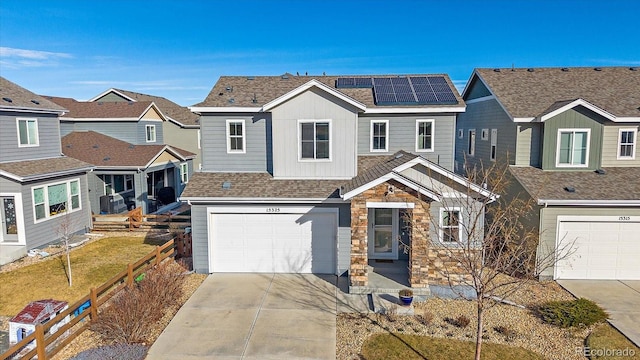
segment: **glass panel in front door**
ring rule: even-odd
[[[377,258],[388,258],[397,259],[397,233],[394,225],[397,224],[398,213],[396,209],[375,208],[377,209],[373,209],[373,239],[373,243],[370,247],[370,257],[374,259]]]
[[[17,224],[15,202],[15,197],[2,197],[1,211],[2,231],[2,239],[5,241],[18,241],[18,229]]]

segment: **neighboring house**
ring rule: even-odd
[[[513,194],[523,191],[537,201],[538,207],[531,222],[540,232],[539,259],[545,257],[553,249],[572,247],[572,254],[544,272],[540,278],[570,279],[640,279],[637,261],[640,256],[640,157],[637,138],[640,121],[640,68],[630,67],[588,68],[475,69],[463,93],[468,111],[459,115],[456,148],[456,171],[463,172],[468,167],[507,161],[514,176]]]
[[[432,286],[446,286],[438,246],[457,246],[466,241],[462,229],[479,207],[443,207],[443,203],[452,203],[462,187],[472,187],[484,197],[490,194],[452,173],[456,115],[466,107],[446,75],[376,76],[285,76],[221,77],[205,100],[190,109],[201,116],[203,171],[194,175],[181,197],[192,205],[194,268],[199,272],[264,272],[349,274],[351,292],[369,292],[371,266],[381,261],[397,264],[398,274],[408,280],[406,284],[426,293]],[[435,230],[430,220],[443,221],[452,220],[445,236]],[[402,253],[401,242],[410,246],[408,254]],[[414,221],[407,223],[408,214]]]
[[[45,299],[31,302],[16,315],[9,320],[9,343],[14,344],[18,343],[24,338],[35,331],[36,325],[44,324],[68,308],[68,302],[51,299]],[[56,332],[64,325],[70,321],[70,315],[67,315],[64,319],[53,325],[47,333],[52,334]],[[26,346],[30,348],[35,347],[35,342],[31,342]]]
[[[127,102],[150,101],[156,104],[168,121],[163,122],[163,127],[164,143],[168,145],[178,147],[198,155],[193,160],[195,170],[201,169],[201,156],[199,116],[193,113],[186,107],[181,106],[163,97],[149,95],[120,89],[111,88],[89,100],[93,102]]]
[[[62,152],[66,155],[94,165],[96,169],[89,175],[90,201],[92,213],[121,213],[136,207],[142,207],[144,213],[151,213],[173,201],[180,195],[193,171],[193,159],[197,154],[164,144],[162,123],[166,121],[164,116],[153,102],[80,102],[70,98],[46,97],[52,101],[68,109],[67,113],[61,117]],[[165,190],[160,194],[162,188],[172,188],[172,191]]]
[[[90,164],[62,155],[59,118],[66,110],[62,107],[7,80],[0,77],[0,173],[0,264],[4,264],[26,255],[28,250],[46,245],[63,237],[63,228],[67,228],[68,233],[85,232],[90,226],[91,222],[88,197],[87,174],[94,167]]]

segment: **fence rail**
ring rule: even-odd
[[[105,231],[120,231],[124,230],[133,231],[147,231],[155,229],[170,229],[177,232],[184,231],[185,228],[191,226],[191,215],[186,215],[156,214],[142,214],[142,208],[136,208],[126,213],[120,214],[93,215],[93,226],[94,230]]]
[[[134,263],[129,263],[126,269],[122,271],[98,287],[91,288],[89,293],[62,312],[44,324],[36,325],[35,331],[27,336],[0,355],[0,360],[11,359],[33,341],[35,341],[35,347],[21,356],[21,359],[31,359],[36,356],[40,360],[50,359],[89,327],[89,321],[76,329],[71,329],[87,317],[91,320],[98,319],[98,308],[103,305],[112,297],[126,286],[133,284],[134,280],[138,276],[167,258],[175,256],[175,240],[171,240],[161,246],[157,246],[154,250]],[[71,314],[75,314],[72,319],[52,334],[48,333],[51,328]],[[80,310],[86,302],[90,302],[89,309]],[[71,331],[66,337],[61,338],[67,331]],[[54,344],[59,339],[61,340]]]

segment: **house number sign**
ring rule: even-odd
[[[618,219],[620,221],[631,221],[631,217],[629,216],[619,216]]]
[[[281,209],[276,207],[272,207],[270,208],[266,208],[266,212],[269,213],[278,213],[282,210]]]

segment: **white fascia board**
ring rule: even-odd
[[[140,118],[83,118],[63,117],[58,118],[62,121],[81,121],[112,122],[129,121],[133,122],[137,122]]]
[[[197,107],[187,107],[190,111],[198,114],[207,113],[257,113],[261,112],[262,107]]]
[[[167,120],[167,118],[157,106],[153,101],[142,113],[139,117],[138,120],[142,120],[142,116],[143,118],[148,112],[151,108],[155,109],[160,116],[161,116],[162,120]],[[155,119],[145,119],[145,121],[153,121],[157,119]]]
[[[370,182],[350,191],[342,195],[342,200],[348,200],[361,193],[364,191],[383,183],[390,180],[394,180],[399,182],[407,186],[436,201],[440,201],[440,196],[437,194],[428,190],[422,186],[410,180],[395,173],[390,173],[380,177]]]
[[[187,125],[180,122],[170,117],[166,116],[166,118],[169,122],[173,123],[178,126],[182,128],[189,129],[199,129],[200,127],[200,125]]]
[[[4,176],[11,179],[21,182],[41,180],[50,178],[63,176],[80,173],[81,172],[88,172],[92,171],[97,168],[94,166],[86,167],[50,173],[33,175],[27,176],[20,176],[6,171],[0,170],[0,176]]]
[[[341,199],[313,198],[255,198],[213,197],[181,197],[178,198],[179,201],[186,201],[190,203],[203,203],[201,204],[220,203],[231,204],[235,203],[240,204],[255,203],[294,204],[315,203],[313,204],[330,203],[346,203]]]
[[[527,123],[534,122],[536,118],[534,117],[522,117],[518,118],[513,118],[513,122],[518,123]]]
[[[612,114],[594,105],[589,102],[582,99],[578,99],[574,101],[551,112],[547,114],[542,116],[540,119],[542,122],[568,110],[580,105],[585,107],[590,110],[595,112],[600,115],[612,121],[616,122],[616,117]]]
[[[415,208],[415,203],[409,202],[371,202],[367,201],[366,204],[366,208],[393,208],[404,209],[408,208],[412,209]]]
[[[20,112],[35,113],[50,114],[54,114],[61,115],[69,111],[65,109],[62,110],[52,109],[30,108],[28,107],[18,107],[2,106],[1,108],[0,106],[0,111]]]
[[[183,161],[187,160],[187,158],[183,156],[175,150],[166,144],[144,167],[145,169],[151,166],[156,159],[160,156],[161,156],[163,152],[167,151],[168,152],[172,155],[178,158],[178,160]]]
[[[374,108],[368,108],[363,112],[366,114],[397,114],[420,113],[461,113],[466,111],[466,106],[459,106],[455,107],[421,107],[417,108],[413,107],[401,108],[384,108],[380,107]]]
[[[613,121],[616,122],[623,123],[628,122],[632,123],[639,122],[640,122],[640,117],[615,117],[617,118]]]
[[[94,97],[88,100],[88,102],[93,102],[106,95],[110,93],[114,93],[124,98],[129,101],[136,102],[136,100],[120,92],[113,88],[111,88]]]
[[[538,199],[537,202],[538,205],[547,206],[584,206],[605,207],[609,206],[624,207],[636,207],[640,206],[640,200],[565,200],[543,199]]]
[[[308,82],[269,102],[263,105],[262,110],[264,111],[268,111],[277,106],[306,91],[313,87],[316,87],[346,102],[363,111],[366,111],[366,105],[318,81],[313,79]]]

